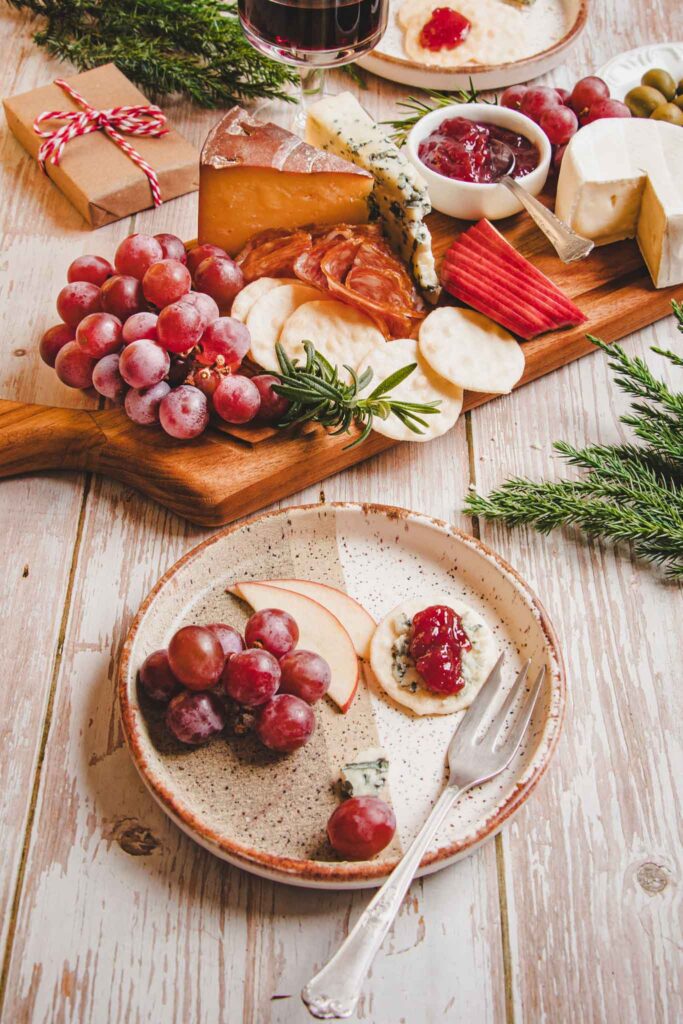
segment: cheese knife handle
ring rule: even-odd
[[[565,263],[585,258],[594,249],[594,242],[579,235],[518,183],[515,179],[507,175],[500,179],[500,183],[509,189],[527,211],[540,229],[552,244],[560,259]]]
[[[312,1016],[324,1019],[348,1018],[353,1013],[368,971],[398,911],[431,840],[462,791],[457,786],[448,786],[441,794],[427,820],[402,859],[375,895],[337,952],[327,964],[302,990],[302,998]]]

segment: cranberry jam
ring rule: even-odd
[[[463,117],[455,117],[444,120],[435,131],[420,143],[418,153],[420,160],[433,171],[446,177],[466,182],[488,184],[497,182],[508,170],[509,159],[502,158],[490,144],[494,140],[505,144],[515,156],[515,165],[511,176],[517,178],[525,177],[539,165],[540,154],[535,144],[525,136],[494,124],[482,121],[472,121]]]
[[[437,52],[443,49],[453,50],[464,41],[471,29],[471,24],[469,20],[457,11],[447,7],[439,7],[434,10],[428,22],[424,25],[419,38],[420,45],[429,50]]]

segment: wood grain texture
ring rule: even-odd
[[[367,895],[302,892],[249,877],[217,861],[192,844],[159,812],[138,781],[122,743],[114,708],[114,663],[118,644],[142,595],[170,563],[207,533],[188,526],[122,485],[65,474],[0,482],[5,617],[0,628],[7,680],[0,697],[3,731],[1,936],[6,954],[3,1022],[304,1023],[297,988],[329,955],[365,904]],[[568,653],[571,712],[555,763],[533,799],[502,838],[461,863],[415,885],[372,971],[358,1015],[367,1024],[562,1022],[674,1022],[683,1016],[675,959],[679,939],[680,841],[672,790],[683,774],[673,730],[683,641],[682,594],[619,552],[575,542],[568,532],[541,539],[529,532],[484,529],[482,534],[529,577],[552,614]],[[549,443],[561,435],[577,443],[617,436],[618,405],[602,356],[595,355],[471,414],[452,433],[426,446],[398,446],[298,494],[295,500],[366,499],[409,506],[469,526],[458,516],[472,471],[482,492],[514,471],[538,478],[553,472]],[[1,143],[4,175],[1,394],[9,400],[66,406],[83,400],[60,386],[26,341],[52,322],[49,308],[70,258],[83,251],[109,251],[132,229],[195,234],[196,196],[92,233],[5,134]],[[617,51],[657,38],[681,38],[683,11],[670,0],[640,6],[617,0],[611,5],[594,2],[588,33],[552,81],[564,86]],[[59,70],[29,43],[29,20],[1,11],[8,56],[0,72],[4,95],[42,83]],[[167,103],[167,111],[187,136],[199,143],[216,115]],[[402,91],[371,77],[362,101],[376,116],[389,117]],[[666,320],[626,343],[630,351],[641,351],[649,339],[676,344]]]

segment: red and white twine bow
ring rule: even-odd
[[[74,138],[101,130],[143,171],[149,180],[154,206],[159,206],[162,202],[158,178],[154,169],[126,140],[120,132],[130,135],[159,137],[168,133],[165,115],[157,105],[118,106],[103,110],[94,109],[66,80],[58,79],[54,82],[84,109],[77,111],[46,111],[37,116],[34,122],[34,132],[46,141],[41,144],[38,154],[38,160],[44,171],[47,160],[58,166],[66,144]],[[60,128],[44,130],[39,126],[50,119],[64,122]]]

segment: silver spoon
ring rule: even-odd
[[[504,186],[516,197],[551,243],[562,262],[567,263],[587,257],[594,248],[594,242],[577,234],[544,205],[521,186],[512,176],[516,161],[515,155],[506,144],[497,140],[491,140],[491,150],[502,168],[502,176],[495,182]]]

